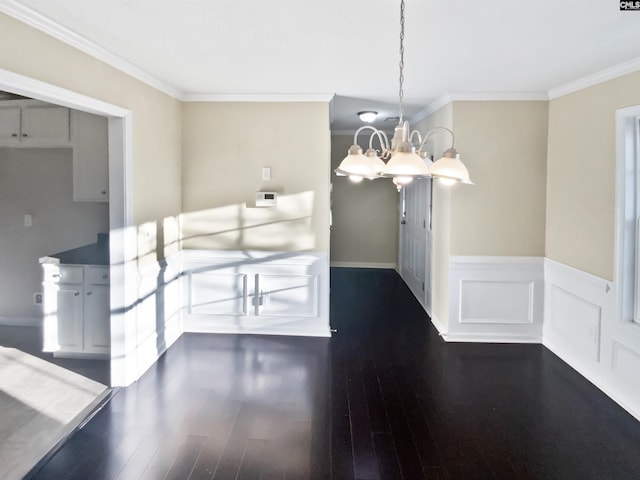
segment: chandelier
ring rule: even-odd
[[[353,145],[349,148],[348,153],[334,172],[339,176],[348,176],[351,181],[359,182],[364,179],[391,178],[399,190],[415,178],[431,177],[438,179],[442,184],[449,185],[460,183],[472,184],[467,169],[461,161],[459,155],[454,147],[455,139],[453,132],[446,127],[436,127],[430,130],[423,136],[419,131],[410,129],[409,122],[404,120],[403,111],[404,85],[404,43],[405,1],[401,0],[400,17],[399,106],[399,121],[390,142],[386,133],[370,125],[363,126],[355,132]],[[425,151],[425,143],[434,134],[442,131],[447,132],[451,137],[451,145],[435,163],[431,161],[429,152]],[[367,130],[371,131],[367,150],[363,154],[363,149],[358,144],[358,135]],[[377,140],[380,152],[373,147]]]

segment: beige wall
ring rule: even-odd
[[[128,109],[133,112],[133,163],[132,167],[133,217],[136,224],[161,219],[165,216],[176,214],[180,211],[181,191],[180,152],[181,122],[180,102],[76,49],[3,14],[0,14],[0,30],[2,37],[0,44],[0,68],[42,81]]]
[[[451,241],[451,189],[442,186],[435,182],[434,183],[432,215],[432,229],[433,233],[431,258],[432,314],[445,328],[449,318],[449,261]],[[424,133],[437,126],[453,129],[453,108],[451,102],[432,114],[426,119],[414,126],[414,128]],[[442,134],[434,134],[426,144],[430,153],[434,155],[437,160],[450,145],[450,137],[446,133]]]
[[[453,122],[457,148],[475,186],[457,185],[452,189],[451,226],[451,255],[544,256],[547,129],[548,110],[546,101],[502,101],[482,102],[462,101],[453,103]]]
[[[181,217],[183,232],[182,247],[189,249],[255,249],[273,251],[310,251],[329,252],[329,186],[330,162],[329,103],[308,103],[184,103],[183,108],[183,163],[182,204],[184,213]],[[277,192],[279,196],[277,208],[255,208],[255,193],[260,190]],[[261,181],[262,167],[271,167],[271,181]]]
[[[549,112],[548,175],[546,221],[546,256],[550,258],[612,281],[614,273],[614,210],[615,188],[615,110],[621,108],[640,104],[640,71],[550,101]]]
[[[356,185],[345,177],[339,177],[332,173],[333,192],[332,197],[333,227],[331,234],[331,262],[350,262],[368,264],[396,264],[398,251],[398,193],[390,179],[364,180]],[[346,155],[348,149],[353,143],[353,135],[333,135],[331,139],[331,170],[335,169]],[[365,145],[368,140],[363,134],[359,145]]]

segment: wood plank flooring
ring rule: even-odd
[[[185,334],[138,383],[121,391],[32,478],[39,479],[325,479],[348,480],[587,479],[636,480],[640,477],[640,423],[541,345],[444,344],[396,273],[384,270],[332,269],[331,325],[338,330],[331,339]]]

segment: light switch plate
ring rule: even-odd
[[[271,180],[271,167],[263,167],[262,170],[262,180],[267,181]]]

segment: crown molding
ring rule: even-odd
[[[548,92],[549,99],[553,99],[576,92],[585,88],[599,84],[640,70],[640,56],[636,58],[582,78],[551,89]]]
[[[547,92],[485,92],[449,93],[449,92],[442,95],[427,105],[428,106],[410,119],[410,124],[414,125],[422,121],[438,110],[452,102],[461,101],[547,101],[549,98]]]
[[[181,96],[181,100],[185,102],[252,102],[275,103],[300,102],[330,102],[334,99],[334,94],[323,93],[319,94],[195,94],[187,93]]]
[[[457,93],[451,93],[450,96],[452,101],[544,101],[548,100],[548,93],[543,91],[537,92],[479,92]]]
[[[409,122],[411,125],[415,125],[428,117],[435,112],[453,101],[450,93],[447,92],[428,104],[425,108],[412,117]]]
[[[354,136],[357,131],[357,129],[348,129],[344,130],[331,130],[330,134],[332,135],[330,136]],[[394,131],[392,130],[378,129],[378,130],[382,131],[390,137],[393,136]]]
[[[182,92],[170,85],[160,80],[141,69],[82,36],[51,20],[39,13],[13,0],[0,0],[0,12],[1,12],[22,22],[105,63],[150,86],[176,99],[181,100]]]

